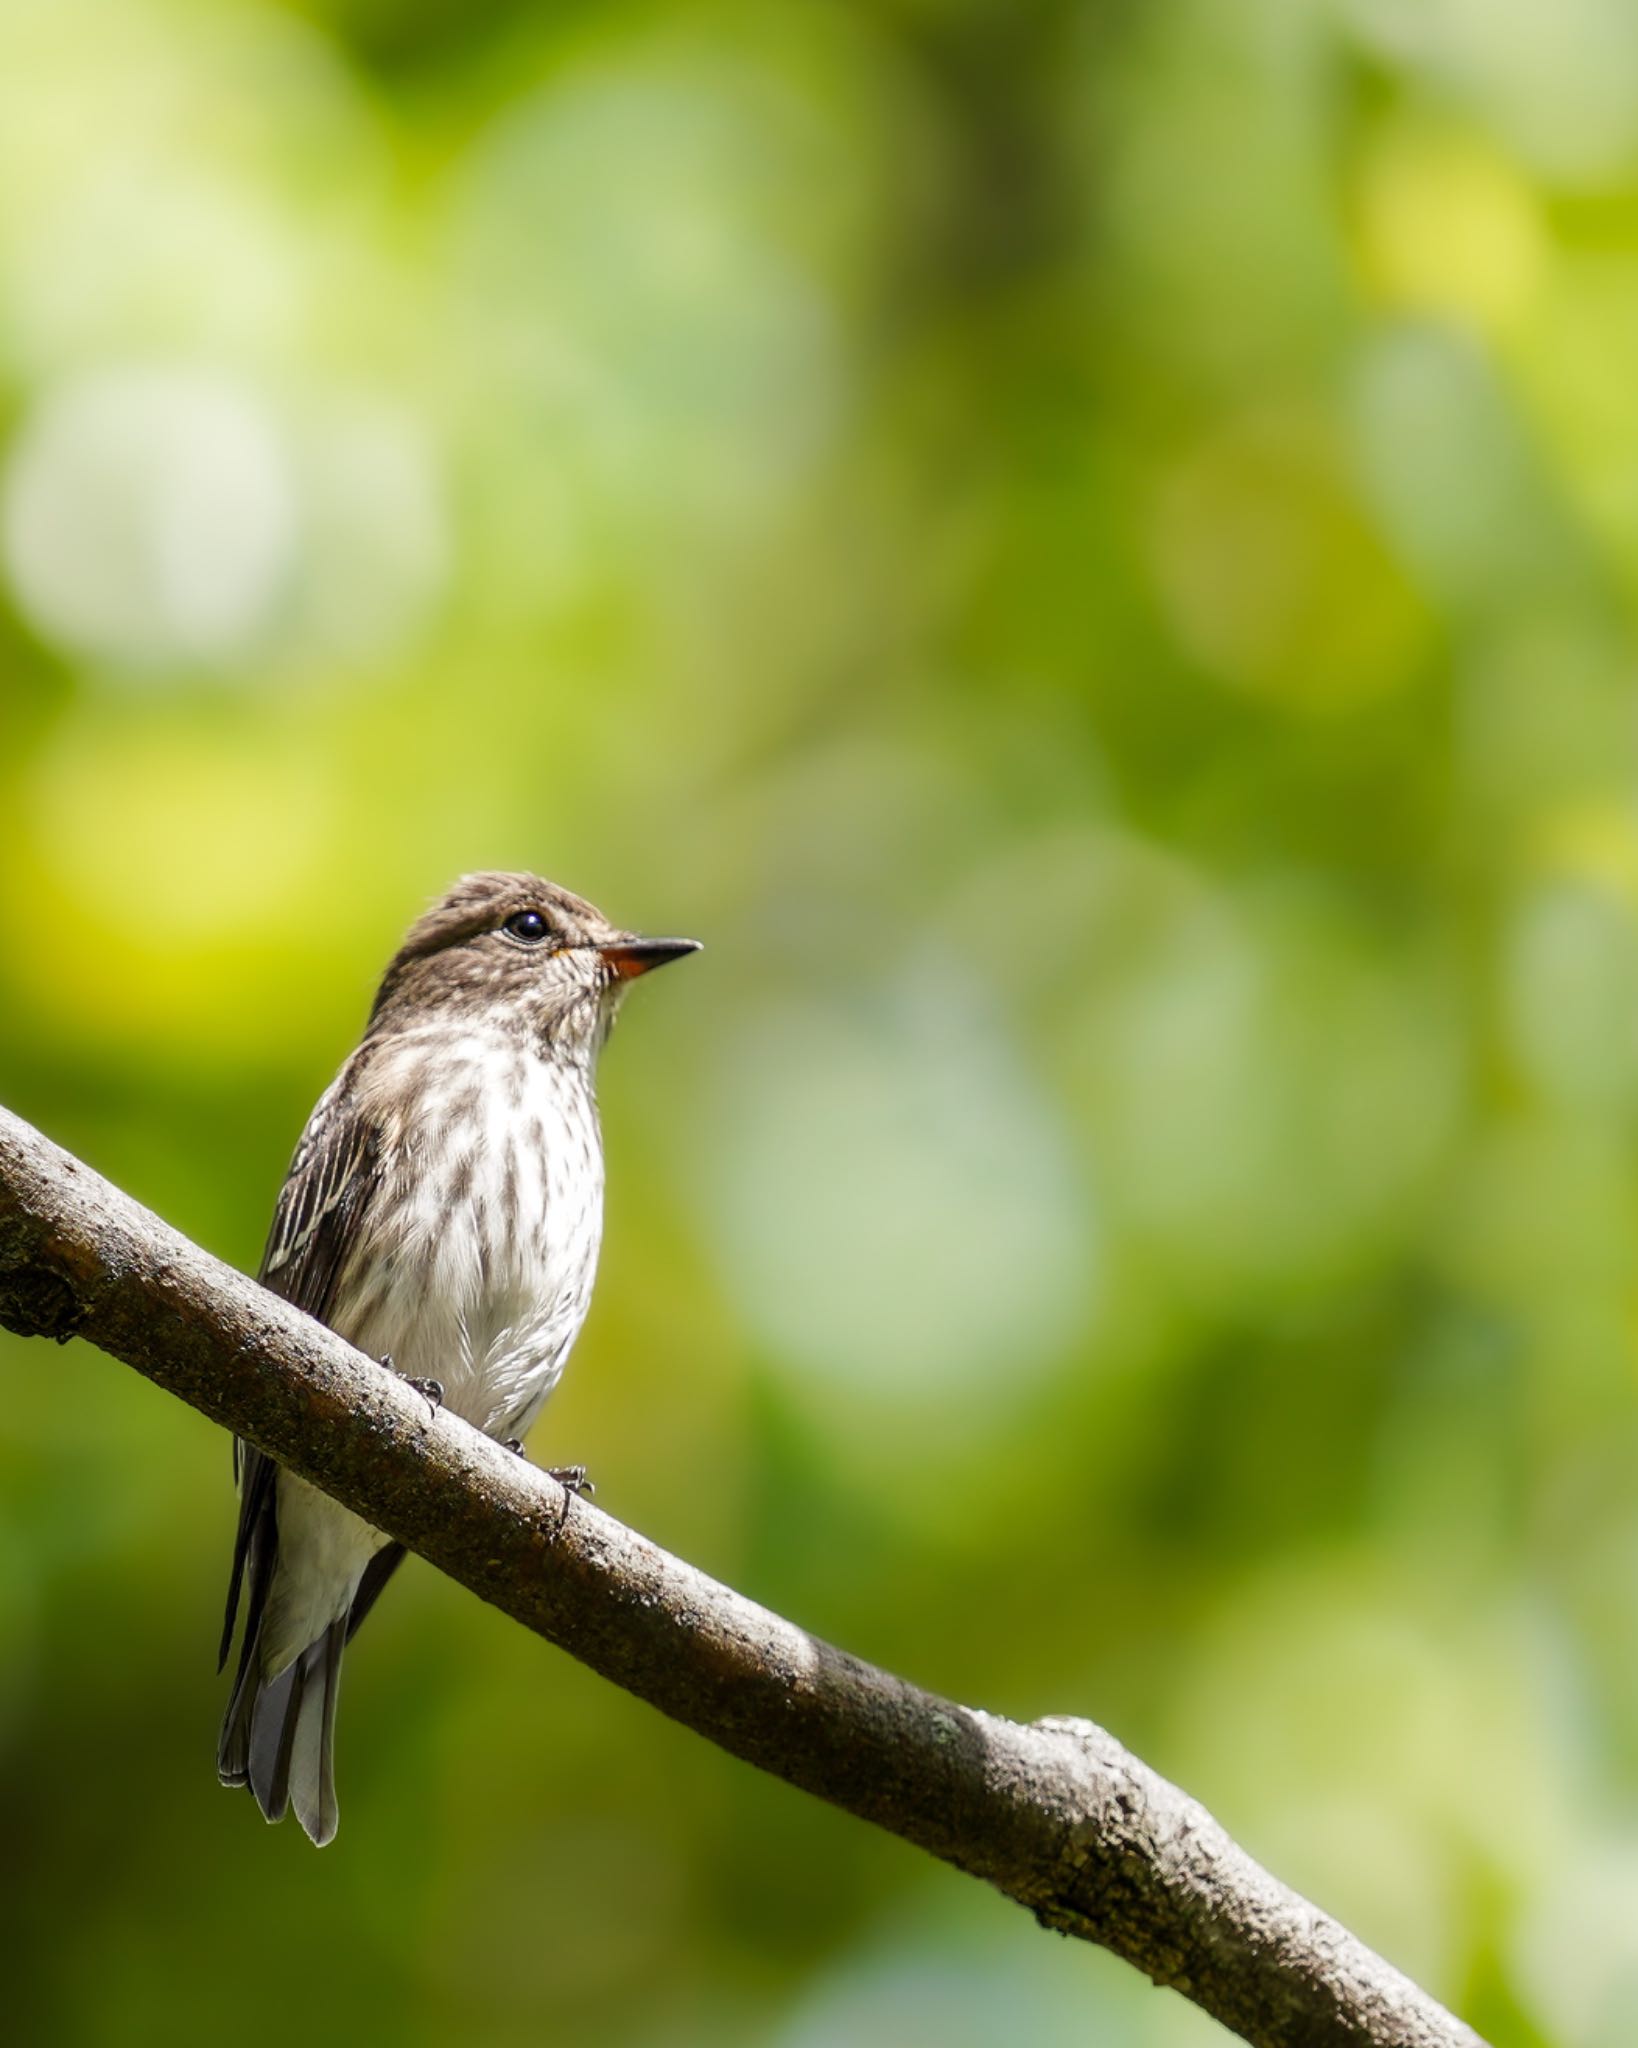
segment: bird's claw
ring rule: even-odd
[[[567,1466],[544,1468],[546,1475],[552,1478],[569,1493],[578,1497],[590,1497],[596,1493],[595,1483],[590,1479],[584,1463]],[[520,1456],[525,1454],[523,1440],[514,1438],[503,1441],[503,1448]]]
[[[570,1466],[546,1468],[547,1476],[555,1480],[563,1489],[562,1505],[556,1522],[555,1533],[560,1535],[567,1522],[571,1499],[588,1497],[596,1491],[583,1464]]]
[[[567,1518],[570,1498],[590,1498],[597,1491],[584,1463],[567,1466],[544,1468],[546,1474],[561,1486],[565,1496],[557,1525],[559,1531]],[[524,1456],[524,1445],[521,1439],[514,1438],[503,1441],[503,1448],[519,1456]]]
[[[430,1414],[435,1415],[440,1411],[444,1398],[444,1389],[442,1383],[434,1378],[412,1378],[406,1376],[406,1384],[420,1394],[428,1403]]]

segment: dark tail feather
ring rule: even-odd
[[[270,1459],[234,1439],[235,1473],[241,1484],[241,1502],[219,1651],[218,1671],[226,1666],[237,1616],[241,1586],[248,1570],[249,1584],[245,1639],[247,1645],[258,1627],[277,1547],[276,1510],[276,1467]],[[242,1681],[244,1665],[242,1656],[239,1677]]]
[[[334,1732],[342,1654],[346,1638],[345,1617],[330,1626],[323,1638],[308,1651],[307,1658],[315,1661],[303,1688],[291,1751],[289,1782],[290,1798],[300,1824],[317,1847],[331,1842],[337,1830],[338,1812],[334,1780]]]
[[[271,1461],[252,1449],[245,1454],[242,1501],[218,1669],[226,1662],[238,1608],[241,1583],[248,1581],[244,1630],[234,1683],[219,1740],[218,1769],[221,1782],[234,1787],[248,1783],[251,1727],[259,1689],[259,1638],[277,1555],[276,1470]]]
[[[366,1568],[354,1596],[347,1621],[346,1641],[350,1642],[406,1555],[405,1546],[391,1542],[374,1554]]]
[[[269,1824],[282,1820],[288,1807],[290,1759],[303,1693],[310,1646],[272,1680],[259,1686],[252,1706],[249,1751],[249,1783],[259,1806]]]
[[[220,1782],[228,1786],[243,1786],[249,1782],[250,1739],[251,1723],[258,1687],[252,1671],[252,1644],[247,1640],[219,1738],[218,1771]]]
[[[276,1823],[290,1807],[310,1839],[321,1847],[334,1838],[338,1818],[333,1761],[335,1713],[347,1618],[341,1617],[270,1682],[254,1687],[249,1706],[242,1706],[236,1693],[224,1734],[222,1772],[225,1782],[248,1782],[266,1819]],[[244,1764],[237,1778],[228,1778],[230,1740],[230,1736],[243,1742]]]

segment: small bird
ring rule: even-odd
[[[280,1194],[259,1278],[497,1441],[518,1443],[558,1381],[589,1306],[601,1234],[603,1161],[593,1084],[597,1058],[631,980],[699,948],[694,939],[644,938],[616,928],[587,901],[529,873],[468,874],[412,928],[384,975],[361,1042],[312,1112]],[[218,1668],[226,1665],[243,1590],[245,1629],[217,1758],[223,1784],[249,1787],[270,1823],[291,1807],[313,1843],[328,1844],[337,1829],[332,1740],[342,1651],[404,1556],[403,1548],[252,1447],[234,1444],[241,1504]]]

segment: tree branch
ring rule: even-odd
[[[1482,2048],[1477,2036],[1330,1918],[1264,1872],[1200,1806],[1088,1721],[1056,1717],[1024,1725],[945,1701],[835,1649],[665,1553],[448,1413],[430,1414],[422,1396],[319,1324],[200,1249],[10,1113],[0,1109],[0,1324],[25,1336],[84,1337],[272,1455],[530,1629],[735,1755],[904,1838],[1004,1891],[1050,1928],[1104,1945],[1261,2048]]]

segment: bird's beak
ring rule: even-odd
[[[702,942],[685,938],[647,938],[623,934],[616,939],[599,944],[597,949],[616,980],[629,980],[699,950]]]

